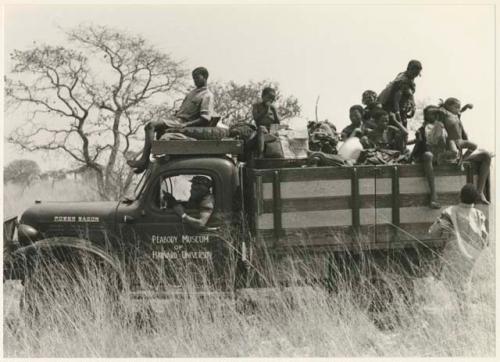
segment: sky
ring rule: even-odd
[[[68,28],[81,23],[103,25],[141,35],[160,49],[185,62],[187,69],[204,64],[210,71],[210,81],[233,81],[241,82],[267,80],[279,82],[283,94],[296,96],[302,106],[302,118],[314,119],[315,102],[319,95],[319,119],[328,119],[340,129],[349,123],[348,110],[351,105],[359,104],[363,90],[372,89],[379,93],[397,74],[405,69],[409,59],[419,59],[423,65],[422,76],[416,79],[416,99],[436,104],[439,98],[456,97],[464,103],[474,103],[474,109],[465,113],[462,119],[471,139],[482,147],[493,150],[495,145],[494,133],[495,101],[495,46],[494,7],[489,5],[189,5],[6,5],[4,11],[4,68],[7,76],[10,68],[8,54],[14,49],[26,49],[32,47],[33,43],[64,44],[65,40],[59,27]],[[32,158],[41,163],[42,168],[53,168],[54,162],[64,162],[56,157],[31,154],[22,154],[10,145],[4,144],[4,163],[19,158]],[[4,131],[7,136],[27,115],[17,113],[4,115]]]

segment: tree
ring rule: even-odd
[[[26,187],[32,182],[39,177],[41,172],[40,168],[36,162],[32,160],[24,159],[21,159],[10,162],[4,169],[4,183],[8,183],[10,182],[20,184]]]
[[[223,124],[230,125],[241,122],[250,122],[253,120],[252,113],[252,104],[261,101],[261,92],[266,87],[271,87],[275,89],[277,96],[276,103],[278,113],[282,119],[290,118],[300,114],[300,106],[297,99],[293,96],[283,97],[281,94],[278,83],[266,81],[254,82],[250,82],[246,84],[241,84],[231,81],[226,83],[216,83],[211,85],[210,88],[214,94],[215,102],[215,112],[221,116]]]
[[[125,157],[133,155],[132,144],[142,136],[142,125],[151,119],[171,112],[173,102],[185,88],[186,73],[179,62],[150,45],[141,37],[99,26],[82,26],[65,31],[69,46],[75,45],[78,50],[68,47],[45,45],[36,45],[30,50],[15,50],[10,56],[13,65],[10,77],[6,78],[6,98],[9,109],[20,110],[29,115],[24,123],[9,136],[8,141],[28,151],[64,151],[75,163],[95,171],[99,193],[105,200],[120,197],[131,185],[133,173],[125,164]]]

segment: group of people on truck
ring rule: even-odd
[[[461,115],[465,110],[473,108],[471,104],[467,104],[463,107],[458,99],[450,98],[438,105],[429,105],[424,110],[424,123],[417,131],[414,140],[409,141],[408,120],[414,116],[416,109],[414,96],[416,88],[415,80],[422,72],[422,63],[417,60],[412,60],[408,63],[406,71],[399,73],[393,81],[379,94],[371,90],[363,91],[361,99],[363,105],[353,105],[349,110],[350,125],[344,128],[340,134],[340,139],[345,142],[355,137],[366,152],[357,161],[368,161],[385,163],[388,157],[397,162],[415,162],[423,164],[430,191],[430,208],[440,208],[434,180],[434,166],[443,163],[456,163],[460,168],[464,160],[478,162],[480,166],[478,185],[479,198],[481,202],[488,203],[484,192],[492,157],[489,152],[477,149],[477,145],[469,140],[461,121]],[[135,173],[140,173],[147,169],[153,138],[159,139],[167,132],[185,130],[191,127],[203,127],[214,126],[214,96],[207,86],[209,73],[205,67],[199,67],[191,71],[195,88],[187,94],[174,118],[151,121],[145,125],[145,142],[142,154],[138,160],[129,160],[128,164],[135,169]],[[237,125],[232,129],[226,130],[217,129],[225,136],[238,136],[245,139],[245,149],[263,156],[266,145],[277,139],[271,133],[272,125],[280,125],[280,117],[274,103],[276,99],[276,91],[268,86],[262,90],[262,100],[252,106],[253,124]],[[336,130],[334,125],[325,122],[309,129],[314,135],[335,134]],[[336,153],[336,142],[327,136],[318,141],[320,151],[328,153]],[[310,148],[312,151],[315,140],[314,136],[310,136]],[[415,144],[411,153],[406,147],[410,144]],[[365,156],[371,152],[375,156],[371,158]]]
[[[470,103],[462,107],[459,99],[449,98],[438,105],[429,105],[423,110],[424,122],[416,132],[415,140],[408,141],[407,121],[415,115],[415,79],[422,71],[421,62],[411,59],[405,72],[400,73],[379,95],[371,90],[363,91],[361,99],[363,105],[353,105],[349,110],[350,124],[341,131],[340,138],[345,142],[355,137],[366,150],[394,151],[408,156],[408,161],[423,163],[431,193],[430,208],[440,208],[434,181],[434,165],[444,163],[456,163],[460,168],[463,161],[479,162],[480,166],[477,189],[473,184],[466,184],[460,191],[460,203],[445,209],[428,231],[432,234],[452,233],[444,249],[445,267],[441,276],[458,294],[459,304],[462,308],[466,287],[470,279],[472,267],[480,252],[487,244],[486,218],[482,212],[474,208],[475,201],[487,202],[484,191],[491,161],[491,153],[477,150],[477,145],[469,140],[461,121],[461,113],[473,107]],[[148,122],[145,127],[145,142],[141,157],[127,162],[138,173],[144,171],[148,165],[152,142],[155,136],[159,138],[170,130],[210,126],[214,113],[214,96],[207,87],[208,73],[206,68],[200,67],[193,70],[192,75],[196,88],[187,94],[174,119]],[[167,192],[163,196],[169,208],[173,209],[183,222],[198,230],[205,227],[214,210],[215,203],[212,180],[205,176],[194,176],[191,180],[192,185],[188,203],[178,202],[173,195]],[[270,132],[274,124],[280,124],[280,117],[275,106],[276,92],[271,87],[262,90],[262,101],[252,106],[254,125],[237,129],[237,134],[246,140],[246,144],[262,153],[267,143],[274,139]],[[333,135],[336,131],[335,126],[327,122],[316,124],[307,125],[311,135]],[[311,137],[311,147],[318,140],[320,153],[336,153],[336,142],[333,138],[324,149],[325,139]],[[199,209],[199,217],[188,216],[185,211],[191,207]],[[407,145],[414,143],[412,152],[407,151]]]

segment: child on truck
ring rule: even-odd
[[[272,124],[280,125],[280,119],[276,107],[274,103],[276,99],[276,92],[272,87],[267,87],[262,90],[261,98],[262,96],[262,101],[258,103],[253,104],[252,111],[253,118],[257,127],[257,146],[258,154],[261,155],[264,153],[265,144],[276,140],[276,138],[270,134]]]
[[[376,127],[375,122],[373,118],[374,113],[378,110],[382,109],[382,105],[377,101],[377,93],[371,90],[365,90],[362,94],[362,104],[365,105],[363,116],[363,124],[364,128],[368,128],[372,129]]]
[[[434,165],[443,162],[446,156],[450,154],[447,147],[447,134],[443,122],[444,116],[436,106],[430,105],[425,108],[423,112],[424,116],[424,123],[417,131],[415,145],[411,154],[411,159],[417,162],[422,162],[424,166],[424,172],[426,176],[430,191],[430,208],[437,209],[441,207],[437,199],[437,195],[434,178]]]
[[[365,148],[373,148],[395,150],[397,147],[394,135],[405,135],[409,132],[397,121],[397,125],[390,124],[390,114],[386,111],[381,109],[374,112],[373,116],[375,127],[374,129],[364,129],[364,135],[361,139],[361,142]]]
[[[440,108],[444,115],[444,125],[448,134],[448,145],[455,153],[458,159],[458,163],[461,167],[462,160],[467,161],[475,162],[479,163],[478,190],[481,202],[489,204],[484,192],[489,172],[492,155],[488,151],[482,150],[478,150],[476,144],[468,140],[468,137],[463,127],[460,117],[462,112],[473,107],[469,103],[462,108],[459,100],[455,98],[447,98]],[[467,150],[462,157],[462,149],[465,148]]]
[[[476,144],[468,140],[468,139],[460,119],[461,113],[468,109],[472,109],[473,105],[468,104],[461,108],[461,104],[459,100],[451,97],[447,99],[441,106],[441,109],[444,115],[444,124],[448,133],[448,147],[456,156],[458,165],[462,166],[462,161],[470,156],[477,148]],[[466,149],[466,153],[462,155],[462,149]]]
[[[474,208],[474,204],[480,197],[479,193],[473,184],[467,184],[460,190],[460,204],[446,208],[429,229],[430,235],[441,237],[444,233],[448,233],[448,239],[445,245],[442,253],[443,267],[439,276],[451,292],[456,293],[459,307],[462,313],[466,313],[465,304],[473,267],[481,252],[488,244],[488,233],[486,229],[486,216],[479,210]]]
[[[361,131],[363,116],[364,111],[362,105],[352,105],[349,110],[349,116],[351,124],[344,128],[341,133],[341,141],[345,141],[349,138],[355,135],[355,133],[361,133]]]

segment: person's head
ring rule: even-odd
[[[477,189],[473,184],[469,183],[463,186],[460,192],[460,201],[465,204],[474,204],[479,198],[479,193]]]
[[[444,104],[443,104],[445,109],[452,113],[456,115],[458,115],[460,114],[461,106],[461,102],[456,98],[450,97],[445,100]]]
[[[406,73],[407,73],[409,77],[413,79],[420,75],[420,74],[422,70],[422,65],[420,61],[416,60],[412,60],[408,63]]]
[[[377,93],[371,90],[367,90],[362,93],[362,104],[365,104],[363,105],[368,106],[376,102],[377,98]]]
[[[261,95],[263,103],[271,103],[275,101],[276,97],[276,92],[273,88],[269,87],[267,87],[262,90],[262,94]]]
[[[389,113],[382,109],[381,109],[374,112],[373,117],[374,120],[377,128],[380,129],[386,129],[389,123]]]
[[[196,67],[192,72],[192,77],[195,84],[197,88],[201,87],[206,86],[209,74],[207,69],[203,67]]]
[[[442,114],[438,107],[433,105],[429,105],[424,108],[423,113],[424,119],[424,123],[427,123],[432,124],[437,121],[441,120],[441,114]]]
[[[360,105],[354,105],[350,107],[349,112],[349,117],[352,124],[356,126],[360,126],[363,118],[363,115],[364,111],[362,106]]]
[[[204,176],[195,176],[191,179],[191,183],[190,198],[194,200],[200,200],[205,196],[210,193],[210,189],[212,185],[212,181],[208,177]]]

